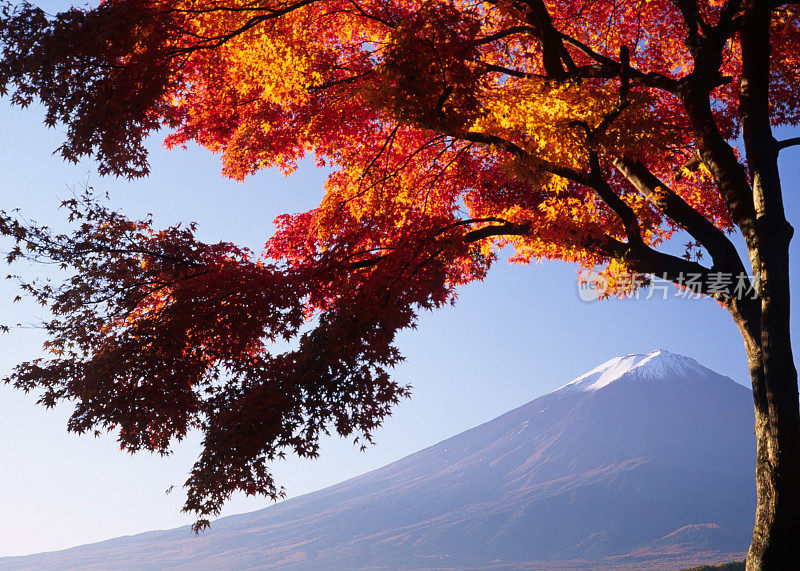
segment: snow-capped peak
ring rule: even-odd
[[[625,375],[634,371],[639,377],[655,379],[689,370],[703,369],[694,359],[659,349],[647,354],[631,354],[613,358],[570,382],[562,388],[583,391],[596,391],[608,385]]]

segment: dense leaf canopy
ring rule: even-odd
[[[279,495],[265,463],[288,451],[314,457],[320,434],[332,431],[366,440],[407,389],[388,375],[400,357],[392,342],[397,331],[414,325],[417,312],[452,302],[457,286],[483,277],[502,246],[513,247],[515,262],[555,258],[603,270],[614,294],[628,291],[627,272],[658,274],[676,281],[682,273],[743,272],[745,268],[726,234],[738,228],[749,245],[756,243],[755,210],[746,163],[732,142],[738,138],[750,95],[744,78],[740,30],[747,5],[737,1],[629,0],[287,0],[111,0],[90,11],[72,10],[52,17],[29,5],[5,6],[0,24],[0,90],[21,106],[41,100],[48,123],[68,126],[61,154],[69,160],[95,155],[102,173],[134,177],[148,173],[144,137],[166,125],[168,147],[196,142],[221,155],[224,174],[238,180],[270,166],[291,173],[306,154],[332,169],[321,205],[310,212],[280,218],[260,257],[230,244],[198,243],[191,226],[156,230],[149,220],[131,221],[86,198],[66,203],[77,230],[65,236],[3,216],[0,228],[20,243],[10,256],[52,259],[74,270],[63,284],[33,283],[27,289],[51,309],[49,358],[21,365],[10,380],[23,389],[43,389],[44,404],[74,398],[73,431],[117,429],[123,448],[163,451],[194,427],[204,431],[204,450],[189,479],[187,508],[203,518],[215,514],[233,491]],[[768,99],[772,125],[799,123],[800,23],[797,6],[777,2],[770,8],[772,45]],[[656,250],[681,228],[710,256],[711,266]],[[723,306],[747,303],[716,294]]]

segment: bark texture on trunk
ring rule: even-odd
[[[756,352],[751,356],[751,372],[755,374],[753,379],[757,445],[756,485],[757,491],[757,504],[753,539],[748,553],[747,571],[795,569],[800,565],[800,434],[800,421],[798,414],[796,374],[790,357],[781,363],[775,358],[764,358]],[[765,366],[759,367],[759,362],[771,361],[772,366],[769,371]]]
[[[757,505],[754,532],[747,560],[747,570],[776,570],[800,568],[800,404],[798,400],[797,373],[794,365],[790,337],[789,243],[794,232],[785,217],[778,161],[779,146],[773,136],[769,108],[770,62],[770,27],[773,3],[763,0],[743,0],[740,34],[742,54],[742,76],[740,86],[740,107],[742,131],[755,217],[755,230],[748,243],[749,256],[759,285],[758,307],[746,318],[746,328],[740,324],[747,349],[753,388],[757,445]]]

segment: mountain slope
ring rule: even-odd
[[[188,566],[212,568],[268,565],[331,568],[370,566],[483,566],[536,561],[592,561],[632,568],[638,562],[697,563],[719,554],[745,552],[754,514],[754,447],[752,402],[749,390],[685,357],[657,350],[651,354],[616,357],[561,388],[497,418],[387,466],[329,488],[252,513],[220,519],[201,537],[191,537],[185,528],[118,539],[49,554],[0,560],[0,568],[117,566],[150,567]]]

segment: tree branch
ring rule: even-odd
[[[701,31],[707,32],[709,28],[700,14],[696,0],[671,0],[673,5],[680,11],[683,18],[685,28],[687,35],[687,44],[693,44],[697,42]]]
[[[536,74],[533,74],[494,64],[490,64],[479,61],[477,62],[488,71],[500,73],[513,77],[522,78],[528,78],[539,77],[546,80],[546,76],[540,76]]]
[[[536,157],[515,143],[512,142],[495,135],[470,131],[464,131],[456,133],[450,133],[451,136],[465,140],[489,145],[493,145],[504,150],[521,159],[523,163],[531,167],[540,168],[546,172],[556,175],[586,186],[591,186],[591,179],[585,174],[570,168]]]
[[[644,246],[644,242],[642,238],[637,216],[631,207],[621,199],[608,183],[602,173],[598,157],[596,152],[592,151],[590,155],[591,181],[590,186],[621,220],[625,229],[626,234],[631,245]]]
[[[267,13],[252,17],[239,27],[229,32],[212,36],[201,36],[191,33],[185,29],[181,30],[184,35],[197,39],[197,43],[191,46],[176,49],[171,55],[174,56],[181,55],[185,55],[197,50],[212,49],[218,48],[237,36],[268,20],[273,20],[319,1],[320,0],[298,0],[297,2],[285,5],[283,8],[277,9],[255,8],[251,11],[266,11]]]
[[[714,261],[714,266],[736,274],[744,272],[744,266],[733,244],[724,233],[661,181],[641,162],[633,159],[624,158],[611,160],[615,167],[641,194],[707,249]]]
[[[556,80],[563,80],[566,76],[565,63],[569,69],[576,67],[564,46],[560,34],[553,25],[551,16],[543,0],[520,0],[520,3],[527,7],[527,20],[536,31],[541,44],[542,54],[542,62],[546,72],[549,77]]]
[[[778,151],[785,149],[792,146],[800,145],[800,137],[795,137],[776,142]]]
[[[711,105],[711,92],[724,81],[720,74],[723,48],[739,26],[733,15],[738,0],[732,0],[723,11],[719,24],[709,31],[707,35],[687,38],[687,45],[691,52],[694,65],[693,71],[681,80],[679,95],[697,143],[698,154],[712,175],[734,221],[741,231],[751,251],[755,248],[757,240],[755,226],[755,208],[747,174],[732,148],[719,131]]]
[[[687,161],[674,173],[673,178],[678,183],[684,176],[684,170],[690,173],[697,170],[702,162],[700,155],[695,151],[692,155],[690,159]]]
[[[608,78],[619,77],[622,73],[622,64],[593,50],[592,48],[576,39],[562,33],[561,37],[563,41],[598,63],[600,67],[590,66],[580,66],[575,69],[579,76],[585,73],[587,77],[604,77]],[[655,72],[644,73],[629,67],[630,81],[648,87],[657,88],[675,94],[679,92],[680,85],[679,81]]]
[[[528,234],[533,226],[529,223],[523,224],[518,224],[510,222],[506,222],[499,225],[491,225],[467,232],[464,236],[465,243],[472,243],[489,237],[505,235],[512,235],[523,236]]]
[[[529,26],[514,26],[483,37],[475,39],[473,43],[476,45],[484,45],[512,35],[521,34],[536,34],[537,32],[536,28]]]
[[[709,269],[697,263],[655,250],[642,242],[634,243],[625,243],[607,235],[582,237],[581,247],[609,258],[623,261],[635,272],[663,277],[679,285],[684,284],[689,276],[696,275],[701,277],[698,283],[698,292],[715,298],[727,305],[744,303],[711,291],[710,286],[712,282]],[[507,222],[502,224],[486,226],[466,233],[464,239],[468,244],[491,237],[500,236],[525,236],[530,232],[532,225]]]

